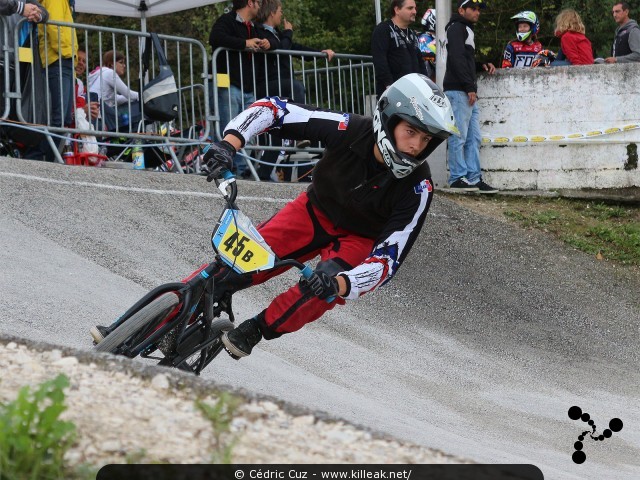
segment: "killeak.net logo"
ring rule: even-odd
[[[614,418],[609,421],[609,428],[604,430],[601,434],[596,435],[597,428],[594,421],[591,419],[589,414],[585,412],[583,413],[581,408],[577,406],[573,406],[569,409],[568,414],[569,418],[573,420],[581,420],[586,423],[591,427],[591,432],[588,430],[582,432],[578,437],[578,441],[574,443],[575,451],[572,456],[572,460],[577,464],[583,464],[586,460],[586,455],[583,450],[584,446],[583,442],[588,435],[594,442],[603,441],[611,437],[613,433],[621,431],[623,427],[623,422],[618,418]]]

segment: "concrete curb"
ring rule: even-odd
[[[0,333],[0,345],[6,345],[12,342],[39,352],[58,350],[65,356],[74,356],[79,362],[87,364],[93,363],[103,368],[135,377],[150,381],[158,374],[162,374],[168,379],[170,387],[177,390],[189,389],[195,393],[197,397],[206,397],[214,393],[226,392],[241,398],[246,402],[259,401],[267,401],[277,405],[288,414],[295,416],[311,415],[320,421],[327,423],[341,423],[370,434],[373,439],[397,442],[401,444],[409,444],[410,442],[398,439],[388,434],[360,425],[323,411],[314,411],[296,404],[290,403],[268,395],[254,393],[244,389],[231,386],[204,379],[173,368],[154,365],[145,365],[140,362],[124,357],[111,354],[56,345],[45,342],[34,341],[20,337]],[[468,463],[476,463],[471,460],[461,458],[431,447],[422,446],[433,452],[455,462]],[[25,378],[25,384],[29,383]]]
[[[500,191],[496,194],[486,196],[523,197],[560,198],[589,201],[598,201],[611,204],[619,204],[633,206],[640,206],[640,187],[628,187],[630,188],[608,189],[563,189],[550,191],[530,190],[520,190]],[[452,195],[472,195],[476,196],[481,195],[476,192],[465,193],[463,192],[454,192],[447,188],[436,189],[437,192]]]

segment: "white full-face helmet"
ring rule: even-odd
[[[402,178],[408,175],[420,165],[425,162],[427,158],[440,144],[452,134],[459,134],[449,100],[440,88],[426,76],[415,73],[411,73],[402,77],[395,82],[381,95],[374,112],[373,126],[377,145],[382,155],[384,161],[396,178]],[[394,134],[394,129],[401,120],[405,120],[414,127],[433,136],[426,148],[414,157],[397,150]]]

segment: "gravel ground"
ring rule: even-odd
[[[470,463],[434,450],[399,441],[349,424],[343,421],[308,412],[266,397],[261,398],[237,391],[233,393],[242,401],[234,413],[230,431],[217,442],[212,426],[195,405],[196,398],[212,405],[216,403],[222,390],[199,382],[189,375],[157,367],[144,367],[133,362],[108,355],[29,346],[14,338],[0,339],[0,402],[13,401],[22,385],[35,385],[64,373],[71,379],[66,394],[67,409],[61,417],[77,426],[77,441],[65,456],[69,466],[87,464],[97,467],[111,463],[125,463],[133,458],[136,463],[207,463],[227,445],[233,444],[232,459],[233,463],[437,463]]]

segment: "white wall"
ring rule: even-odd
[[[492,76],[480,75],[478,88],[481,128],[484,139],[481,155],[484,180],[501,189],[506,189],[613,188],[640,186],[640,169],[637,165],[637,146],[640,142],[640,63],[633,64],[499,70]],[[592,132],[631,125],[639,127],[628,131],[598,136]],[[582,134],[587,138],[565,139],[569,134]],[[563,141],[553,141],[549,137],[555,135],[565,135]],[[518,136],[526,137],[528,142],[520,143],[512,141]],[[636,153],[634,169],[627,169],[634,161],[634,148]],[[500,137],[504,143],[498,143],[494,140]]]

